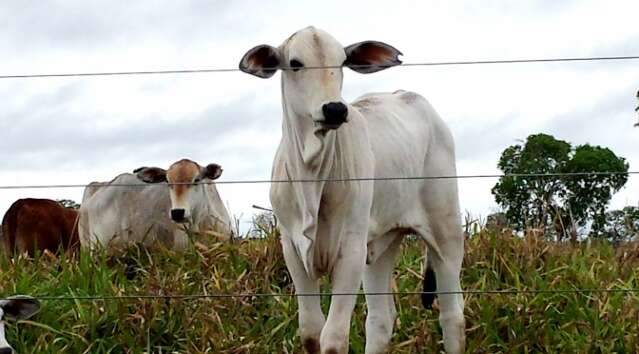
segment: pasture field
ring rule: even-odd
[[[296,301],[293,297],[248,297],[189,300],[81,300],[43,301],[42,311],[32,319],[8,326],[7,340],[21,353],[301,353],[296,333],[297,324]],[[239,241],[229,244],[199,241],[185,256],[161,249],[151,250],[135,247],[111,253],[82,254],[76,261],[44,255],[35,260],[19,259],[10,263],[4,255],[0,261],[0,295],[23,294],[55,296],[116,295],[163,295],[215,293],[292,293],[293,288],[284,263],[276,235],[264,239]],[[639,353],[639,293],[544,293],[539,294],[471,294],[466,296],[467,348],[468,353]],[[602,242],[575,246],[553,244],[531,236],[523,239],[483,231],[467,240],[462,283],[464,289],[520,289],[639,288],[639,244],[626,244],[616,248]],[[390,353],[442,352],[441,332],[437,323],[438,312],[422,309],[419,296],[396,297],[399,312]],[[406,240],[396,271],[394,290],[399,291],[421,291],[421,283],[423,242]],[[351,353],[363,353],[365,303],[360,295],[351,330]]]

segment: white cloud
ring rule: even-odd
[[[636,55],[639,51],[639,31],[636,26],[637,1],[523,1],[512,2],[492,1],[418,1],[309,2],[139,1],[120,6],[111,1],[57,1],[27,5],[10,2],[0,3],[0,51],[3,55],[2,74],[235,67],[246,50],[259,43],[278,44],[296,30],[311,24],[329,31],[345,45],[370,38],[389,42],[404,52],[404,62],[601,55]],[[0,116],[0,184],[86,183],[95,180],[108,180],[119,173],[143,165],[165,166],[181,157],[190,157],[202,163],[217,162],[224,166],[223,179],[268,179],[280,132],[280,89],[277,77],[265,81],[236,72],[215,74],[0,80],[0,99],[4,104]],[[606,146],[629,160],[632,169],[639,170],[639,151],[636,147],[634,97],[639,79],[636,62],[538,64],[395,68],[373,75],[346,74],[344,97],[351,100],[368,91],[388,91],[404,88],[424,94],[450,125],[457,140],[459,174],[496,173],[496,160],[503,149],[530,134],[545,131],[576,144],[589,142]],[[236,214],[250,215],[252,204],[268,205],[268,185],[222,185],[219,190]],[[489,212],[494,205],[490,190],[495,180],[460,181],[462,207],[476,214]],[[17,198],[29,196],[80,199],[81,190],[0,190],[0,213]],[[631,177],[628,187],[614,197],[613,206],[639,203],[639,177]]]

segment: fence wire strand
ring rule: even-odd
[[[632,55],[630,56],[616,56],[582,57],[544,58],[485,60],[455,61],[424,62],[403,63],[397,66],[410,67],[445,66],[472,65],[505,64],[538,63],[569,62],[606,61],[635,60],[639,59],[639,55]],[[183,74],[222,73],[235,72],[242,71],[238,68],[212,68],[208,69],[188,69],[166,70],[148,70],[126,71],[98,72],[70,73],[19,74],[11,75],[0,75],[0,79],[54,78],[75,77],[111,76],[152,75]],[[298,70],[337,69],[343,66],[313,66],[294,69]],[[358,68],[384,68],[391,66],[379,65],[352,65],[349,67]],[[293,70],[293,68],[287,67],[275,67],[271,68],[264,68],[264,70]]]
[[[596,172],[591,172],[546,173],[529,173],[495,174],[459,175],[389,177],[338,178],[320,179],[298,179],[274,180],[268,179],[246,180],[204,181],[193,183],[144,183],[142,182],[134,184],[128,183],[106,183],[101,185],[81,184],[63,184],[41,185],[0,185],[0,190],[35,189],[53,189],[76,188],[83,188],[92,187],[96,188],[113,187],[146,187],[154,185],[160,186],[187,185],[201,184],[205,185],[212,184],[262,184],[285,183],[317,183],[324,182],[328,183],[343,182],[382,181],[399,181],[422,180],[453,179],[508,178],[506,177],[517,178],[573,177],[598,176],[635,175],[639,174],[639,171],[617,172],[619,171],[605,172]]]
[[[341,293],[227,293],[197,294],[161,295],[98,295],[76,296],[33,296],[33,298],[42,301],[133,301],[156,300],[175,300],[188,301],[208,299],[249,298],[288,297],[316,297],[339,296],[406,296],[429,295],[450,295],[454,294],[469,295],[511,295],[568,294],[619,293],[639,293],[639,288],[589,288],[585,289],[507,289],[485,290],[440,291],[424,292],[419,291],[391,292],[363,292]]]

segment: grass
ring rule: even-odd
[[[9,324],[6,339],[21,353],[301,353],[297,333],[297,301],[290,297],[250,297],[233,299],[92,301],[44,301],[42,311],[30,320]],[[85,295],[238,293],[292,293],[293,288],[282,257],[278,240],[274,236],[265,239],[237,241],[233,243],[197,243],[187,254],[177,254],[167,250],[136,247],[107,253],[83,254],[76,261],[43,254],[35,260],[0,258],[0,295],[23,294],[56,296]],[[579,294],[571,293],[506,295],[500,294],[466,295],[467,351],[474,353],[541,353],[547,352],[614,353],[639,353],[639,294],[623,293]],[[531,236],[523,239],[481,231],[467,242],[462,284],[465,289],[562,289],[585,288],[639,288],[639,245],[629,244],[616,248],[604,242],[574,246],[549,243]],[[441,331],[437,323],[438,312],[423,310],[418,296],[397,297],[398,316],[390,353],[442,352]],[[421,285],[423,243],[418,241],[406,241],[396,269],[394,291],[420,291]],[[362,297],[358,303],[351,328],[351,353],[362,353],[364,348],[364,327],[365,305]]]

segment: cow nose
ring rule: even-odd
[[[0,348],[0,354],[12,354],[13,352],[14,351],[10,348],[4,347],[6,348]]]
[[[323,105],[322,108],[325,120],[324,123],[328,125],[340,125],[345,122],[348,114],[348,108],[344,103],[340,102],[330,102]]]
[[[173,221],[178,222],[183,222],[185,219],[185,210],[183,209],[172,209],[171,212],[171,217]]]

